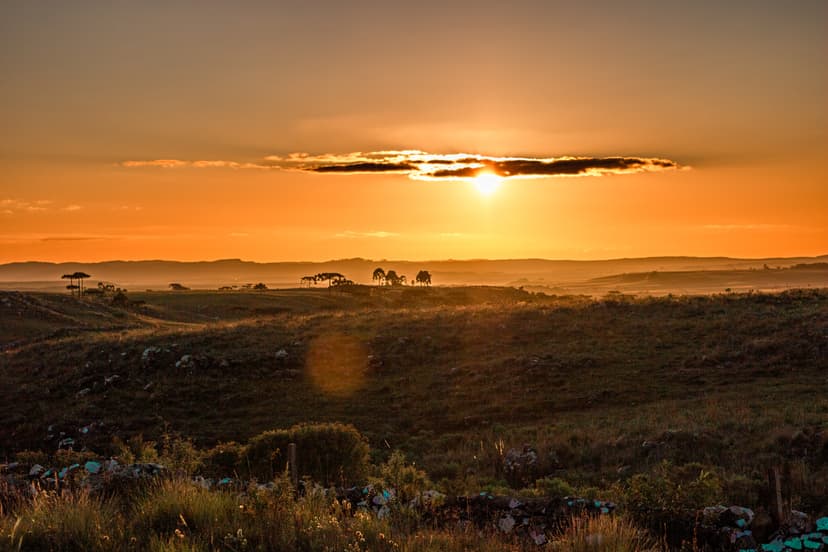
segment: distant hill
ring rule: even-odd
[[[774,269],[796,265],[828,262],[828,255],[817,257],[743,259],[720,257],[656,257],[587,261],[534,259],[406,261],[372,260],[359,258],[316,262],[286,262],[260,263],[236,259],[196,262],[154,260],[138,261],[110,261],[95,263],[80,263],[18,262],[0,265],[0,289],[56,291],[63,289],[66,282],[60,279],[62,274],[82,271],[91,275],[89,282],[93,286],[99,281],[111,282],[129,289],[164,289],[172,282],[178,282],[195,289],[207,289],[227,285],[262,282],[271,287],[297,287],[302,276],[325,272],[339,272],[358,283],[370,283],[374,268],[392,269],[412,280],[419,270],[430,270],[435,285],[524,285],[548,287],[565,286],[598,278],[623,274],[657,272],[737,271],[761,270],[766,265]]]

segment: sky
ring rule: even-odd
[[[322,1],[2,1],[0,7],[0,262],[132,259],[205,260],[231,258],[254,260],[541,258],[591,259],[670,255],[758,257],[828,254],[828,2],[800,0],[575,2],[541,1],[414,2]]]

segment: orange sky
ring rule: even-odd
[[[591,3],[589,7],[560,2],[465,3],[311,2],[8,2],[0,5],[0,63],[4,77],[0,102],[0,262],[31,260],[182,259],[317,260],[351,257],[428,259],[545,257],[582,259],[659,255],[794,256],[828,254],[828,124],[827,3],[818,0],[789,3],[758,1]],[[680,168],[623,174],[503,180],[492,195],[482,195],[469,180],[415,180],[402,173],[346,174],[301,170],[267,158],[305,151],[313,155],[416,149],[434,156],[459,153],[549,161],[570,155],[597,163],[606,158],[667,159]],[[162,160],[250,163],[268,168],[128,166],[127,162]]]

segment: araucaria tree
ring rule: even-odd
[[[74,284],[74,278],[75,278],[74,274],[65,274],[61,276],[61,279],[69,279],[71,283],[66,286],[66,289],[70,291],[70,295],[74,296],[76,290],[80,287]]]
[[[76,291],[79,298],[83,295],[83,279],[91,277],[90,275],[80,271],[70,274],[65,274],[61,276],[61,279],[70,279],[70,284],[65,287],[70,291],[70,294],[74,295]],[[78,284],[73,283],[77,279]]]
[[[73,275],[74,279],[77,279],[79,283],[79,287],[78,294],[79,292],[79,297],[82,296],[84,291],[83,280],[90,277],[90,275],[83,272],[75,272]]]

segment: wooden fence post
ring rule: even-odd
[[[295,490],[298,492],[298,477],[297,454],[297,449],[295,443],[288,443],[288,461],[290,473],[291,481]]]
[[[780,476],[778,468],[774,467],[768,470],[768,495],[770,499],[769,510],[775,525],[778,529],[786,520],[784,512],[784,507],[783,503]]]

